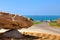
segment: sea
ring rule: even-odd
[[[31,18],[35,21],[39,21],[44,20],[42,21],[49,20],[58,20],[60,17],[60,16],[47,16],[35,15],[26,15],[26,17]]]

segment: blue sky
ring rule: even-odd
[[[60,0],[0,0],[0,11],[5,12],[13,13],[17,14],[26,15],[60,15]]]

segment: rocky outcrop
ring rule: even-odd
[[[60,26],[60,17],[57,21],[57,25]]]
[[[33,22],[30,20],[29,20],[25,17],[13,14],[2,12],[0,12],[0,28],[11,29],[16,29],[27,28],[33,25]]]

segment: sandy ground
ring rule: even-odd
[[[24,29],[26,28],[24,28],[20,30],[17,31],[24,32],[34,32],[35,34],[35,32],[39,33],[43,33],[50,34],[60,35],[60,29],[56,28],[53,28],[49,26],[47,22],[42,22],[44,23],[34,25],[29,28]],[[8,29],[9,30],[2,29],[1,28],[0,33],[10,30]]]
[[[47,22],[43,22],[43,23],[31,26],[30,28],[18,30],[21,32],[33,32],[44,33],[51,34],[60,35],[60,29],[58,28],[53,28],[49,26]]]
[[[60,28],[54,28],[49,26],[48,23],[44,22],[43,23],[34,25],[29,28],[26,29],[24,28],[20,30],[17,31],[24,33],[22,32],[26,32],[28,35],[30,32],[30,36],[32,32],[33,34],[31,35],[35,34],[36,35],[37,33],[37,36],[41,37],[38,39],[33,39],[36,40],[60,40]],[[1,28],[0,33],[8,31],[9,29],[8,30],[2,29]],[[38,34],[38,33],[39,33],[40,34]],[[30,39],[29,38],[29,40],[30,40]]]

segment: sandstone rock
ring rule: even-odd
[[[16,29],[27,28],[33,25],[33,22],[30,20],[29,20],[25,17],[13,14],[2,12],[0,12],[0,28],[11,29]]]
[[[60,27],[60,17],[57,21],[57,25],[59,25]]]

